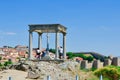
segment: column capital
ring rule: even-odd
[[[33,31],[29,30],[28,30],[31,34]]]
[[[65,36],[66,36],[67,33],[61,33]]]
[[[39,35],[44,34],[39,32],[38,32]]]

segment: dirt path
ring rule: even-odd
[[[0,80],[8,80],[9,78],[10,76],[11,78],[11,80],[26,80],[25,77],[27,76],[27,72],[20,71],[16,70],[3,70],[5,71],[0,71]]]

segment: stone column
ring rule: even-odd
[[[49,54],[49,37],[48,32],[46,36],[47,38],[47,47],[46,51],[48,52],[46,52],[48,56]]]
[[[40,51],[42,48],[42,33],[38,33],[38,47]]]
[[[63,33],[63,58],[66,59],[66,33]]]
[[[56,32],[56,44],[55,42],[56,46],[55,44],[56,49],[56,53],[55,58],[58,59],[59,59],[58,48],[58,43],[59,39],[58,36],[58,32]]]
[[[33,32],[29,31],[29,60],[32,60],[33,59],[32,48],[32,39],[33,35],[32,37],[32,33]]]

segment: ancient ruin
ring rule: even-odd
[[[120,57],[113,57],[113,59],[106,59],[102,62],[99,60],[95,60],[91,62],[89,62],[86,60],[80,61],[79,64],[80,62],[80,66],[82,69],[86,69],[97,68],[101,68],[105,66],[113,65],[116,66],[120,66]]]
[[[58,49],[59,43],[58,45],[59,39],[59,38],[58,34],[61,33],[63,34],[63,59],[67,58],[66,57],[66,30],[67,28],[60,24],[30,24],[29,27],[29,59],[32,60],[33,60],[32,49],[33,49],[32,44],[33,32],[37,32],[38,34],[38,47],[41,51],[42,43],[42,34],[44,33],[48,33],[46,34],[51,33],[55,33],[56,34],[55,43],[56,54],[55,55],[55,59],[59,59]],[[47,37],[47,51],[49,48],[49,40]]]

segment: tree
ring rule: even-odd
[[[55,53],[56,51],[56,50],[51,48],[50,50],[49,48],[49,52]]]
[[[88,56],[87,59],[89,62],[93,61],[94,58],[92,56]]]
[[[69,59],[73,58],[74,56],[72,52],[67,52],[67,55]]]
[[[72,59],[74,57],[80,57],[84,59],[84,60],[88,60],[89,62],[93,61],[94,58],[91,56],[85,56],[84,54],[78,53],[74,53],[74,54],[71,52],[67,52],[67,55],[69,59]]]

